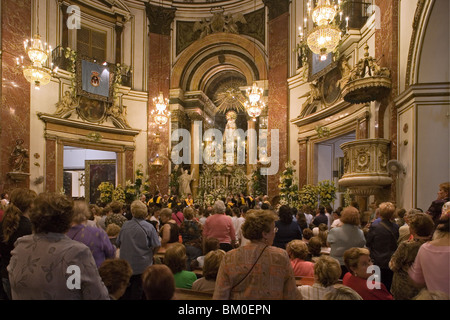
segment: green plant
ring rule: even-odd
[[[280,176],[280,182],[279,186],[280,192],[280,205],[287,205],[291,207],[295,207],[298,206],[299,197],[298,188],[297,178],[295,176],[295,171],[296,173],[295,167],[296,161],[291,162],[289,160],[285,165],[285,169]]]
[[[71,74],[71,83],[70,88],[72,96],[72,97],[76,97],[76,68],[77,52],[69,47],[65,48],[64,53],[65,58],[69,60],[69,64],[67,68],[68,70]]]

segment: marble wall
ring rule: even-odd
[[[0,190],[1,192],[10,190],[15,187],[27,187],[29,182],[29,177],[22,181],[14,181],[8,177],[8,173],[13,169],[10,162],[10,155],[16,144],[16,140],[23,139],[23,147],[29,150],[30,146],[30,140],[29,136],[30,126],[30,85],[21,73],[16,67],[16,57],[25,55],[23,43],[25,39],[30,37],[31,31],[31,27],[29,22],[31,19],[31,0],[6,0],[1,2],[1,52],[2,50],[1,67],[2,71],[1,84],[0,133]],[[29,173],[29,162],[22,171]]]
[[[289,13],[286,12],[269,21],[268,25],[269,41],[268,45],[269,49],[268,55],[269,57],[269,69],[268,80],[269,84],[268,107],[268,125],[269,133],[275,129],[279,130],[279,141],[278,145],[279,151],[279,167],[277,175],[268,176],[268,196],[271,198],[279,194],[279,179],[280,175],[285,168],[284,166],[288,158],[288,138],[287,134],[288,128],[288,82],[287,84],[289,55],[288,51],[289,33]]]

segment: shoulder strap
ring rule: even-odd
[[[265,250],[268,246],[267,244],[262,250],[260,254],[250,269],[244,277],[229,290],[231,291],[246,279],[253,269],[256,264],[259,260]]]
[[[385,221],[380,221],[380,224],[386,229],[390,232],[394,239],[396,239],[396,238],[391,228],[388,227],[384,222]]]

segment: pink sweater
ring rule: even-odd
[[[232,221],[231,217],[224,214],[213,214],[207,218],[203,227],[203,235],[204,239],[213,237],[218,239],[220,243],[227,243],[229,244],[236,239],[235,230]]]
[[[294,276],[309,277],[314,277],[314,263],[309,261],[305,261],[297,258],[290,260],[294,272]]]
[[[420,284],[425,284],[429,291],[441,291],[450,296],[450,246],[436,246],[429,243],[425,243],[420,247],[414,263],[408,271],[408,273],[412,280]]]

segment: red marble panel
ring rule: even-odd
[[[150,174],[150,185],[152,190],[160,190],[163,194],[168,192],[169,179],[168,172],[169,161],[168,158],[169,134],[169,123],[162,128],[152,124],[153,120],[150,112],[155,109],[152,99],[160,94],[158,92],[163,92],[165,98],[168,98],[169,94],[170,64],[170,36],[160,35],[151,32],[149,38],[150,43],[149,50],[149,84],[148,88],[149,94],[149,108],[148,121],[149,125],[148,136],[148,162]],[[163,164],[160,168],[152,167],[152,162],[155,158],[157,153]],[[155,132],[160,134],[159,143],[155,143]]]
[[[29,179],[23,182],[16,183],[7,177],[7,173],[12,170],[10,162],[10,155],[15,145],[16,139],[22,139],[24,142],[23,146],[29,150],[30,142],[30,85],[26,80],[21,72],[17,70],[15,58],[25,54],[23,44],[25,39],[30,37],[31,31],[30,25],[31,17],[31,0],[4,0],[2,3],[2,19],[1,23],[2,37],[2,46],[1,85],[2,83],[1,94],[0,123],[1,124],[0,137],[2,142],[0,145],[0,179],[1,183],[0,188],[5,190],[9,190],[15,187],[29,187]],[[29,164],[24,171],[29,173]]]
[[[57,146],[56,140],[52,139],[46,139],[45,149],[46,147],[45,156],[46,160],[45,167],[45,190],[48,192],[56,192],[56,175],[57,171],[56,156],[56,144]]]
[[[307,185],[307,142],[308,141],[304,140],[299,142],[299,160],[298,167],[296,168],[299,175],[299,179],[298,181],[300,190],[303,186]]]
[[[385,0],[376,0],[375,3],[383,14],[381,16],[381,28],[376,30],[375,39],[375,55],[378,59],[382,58],[379,63],[381,67],[387,67],[391,70],[392,88],[391,94],[385,99],[381,103],[378,119],[380,120],[377,137],[383,137],[384,126],[389,126],[390,136],[385,138],[391,140],[391,159],[397,159],[397,112],[395,104],[395,100],[398,95],[398,85],[397,81],[399,68],[398,57],[399,25],[398,26],[399,14],[399,1]],[[393,201],[396,197],[395,178],[391,188],[391,200]],[[383,123],[384,115],[389,109],[390,115],[389,123]]]
[[[129,181],[134,181],[134,165],[133,167],[134,161],[134,150],[126,150],[125,153],[125,181],[131,180]]]
[[[279,169],[276,175],[269,176],[268,181],[268,194],[270,199],[279,194],[278,184],[280,175],[284,169],[284,166],[287,160],[288,126],[288,85],[287,81],[288,75],[288,50],[289,24],[289,14],[285,13],[270,21],[269,22],[269,35],[268,39],[269,55],[269,69],[268,80],[269,84],[268,101],[268,126],[269,132],[275,129],[279,130]]]

